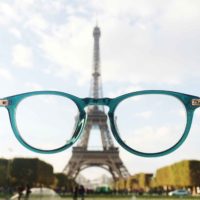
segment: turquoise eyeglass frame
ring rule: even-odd
[[[117,97],[112,99],[110,98],[101,98],[97,99],[91,98],[80,98],[70,94],[62,92],[56,91],[38,91],[20,94],[0,99],[0,107],[6,107],[8,111],[11,125],[14,133],[18,141],[24,146],[30,150],[39,153],[43,153],[47,154],[60,152],[70,147],[77,141],[84,129],[87,119],[87,114],[84,109],[90,105],[100,105],[109,107],[108,115],[110,122],[110,126],[114,137],[121,146],[129,152],[139,156],[148,157],[154,157],[163,156],[170,153],[174,151],[184,142],[188,135],[192,122],[194,112],[196,108],[200,107],[200,97],[190,95],[176,92],[172,91],[156,90],[145,90],[143,91],[139,91],[126,94]],[[172,147],[163,151],[154,153],[148,153],[142,152],[135,150],[126,145],[120,137],[115,124],[115,111],[120,102],[130,97],[142,95],[147,95],[149,94],[157,94],[173,96],[182,102],[184,106],[186,111],[187,119],[186,126],[183,134],[179,141]],[[28,97],[34,96],[36,95],[55,95],[65,97],[69,99],[75,103],[79,111],[79,119],[77,125],[73,134],[70,141],[69,141],[63,146],[59,148],[51,150],[43,150],[35,148],[26,143],[21,136],[18,130],[16,121],[15,116],[17,107],[20,102],[24,99]]]

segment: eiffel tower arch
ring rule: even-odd
[[[79,143],[75,148],[73,146],[72,155],[69,161],[65,167],[63,171],[70,178],[75,179],[80,172],[85,169],[89,167],[94,167],[92,166],[100,167],[108,171],[112,176],[114,180],[127,177],[130,175],[127,169],[123,163],[119,155],[119,148],[115,147],[111,137],[107,122],[107,116],[104,110],[104,106],[93,106],[87,109],[87,114],[88,116],[86,126],[83,133]],[[101,79],[100,64],[100,52],[99,41],[101,33],[100,29],[97,25],[93,31],[94,43],[93,66],[92,79],[90,92],[91,92],[90,96],[94,98],[103,98],[102,89]],[[98,128],[100,131],[102,146],[102,150],[88,150],[88,144],[90,135],[93,128]]]

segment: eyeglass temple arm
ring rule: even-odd
[[[5,107],[9,105],[9,101],[6,99],[0,99],[0,107]]]

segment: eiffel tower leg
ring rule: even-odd
[[[75,179],[78,174],[79,173],[81,164],[80,165],[79,159],[78,159],[72,155],[72,156],[69,161],[68,165],[65,167],[64,171],[65,175],[66,173],[70,179]]]
[[[92,126],[91,124],[86,124],[85,130],[84,133],[80,139],[80,143],[79,141],[78,146],[83,148],[87,149],[89,138],[90,133]]]
[[[111,137],[110,134],[107,124],[106,124],[104,120],[101,124],[100,122],[99,128],[101,133],[101,137],[102,141],[103,149],[107,150],[112,147],[114,147],[114,145]]]
[[[118,180],[117,179],[117,178],[113,172],[112,167],[109,167],[109,172],[110,172],[112,176],[114,181]]]

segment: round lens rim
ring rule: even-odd
[[[111,101],[110,105],[110,109],[108,114],[110,121],[110,126],[114,137],[119,144],[120,145],[129,152],[136,155],[143,157],[158,157],[166,155],[174,151],[181,146],[186,139],[190,130],[192,122],[194,111],[195,109],[191,106],[191,100],[196,97],[189,95],[181,93],[171,91],[155,90],[143,90],[145,91],[141,91],[130,93],[117,97]],[[130,147],[124,143],[118,132],[117,128],[115,125],[115,112],[118,105],[123,101],[128,98],[141,95],[146,95],[148,94],[160,94],[165,95],[172,96],[180,100],[185,108],[186,112],[186,123],[184,132],[183,132],[182,136],[177,143],[176,143],[171,147],[165,150],[158,152],[152,153],[148,153],[142,152]]]
[[[81,133],[85,126],[86,122],[87,116],[83,108],[85,104],[84,104],[83,100],[73,95],[66,93],[55,91],[35,91],[37,92],[33,92],[25,93],[13,96],[7,98],[11,103],[7,108],[9,115],[10,120],[12,129],[16,138],[23,146],[32,151],[37,153],[48,154],[57,153],[62,151],[70,147],[77,141],[81,134]],[[16,113],[17,107],[23,99],[36,95],[55,95],[64,97],[69,99],[76,104],[77,107],[79,112],[79,118],[74,132],[71,138],[68,143],[60,147],[55,149],[47,150],[36,148],[27,143],[21,136],[17,126],[16,117]]]

